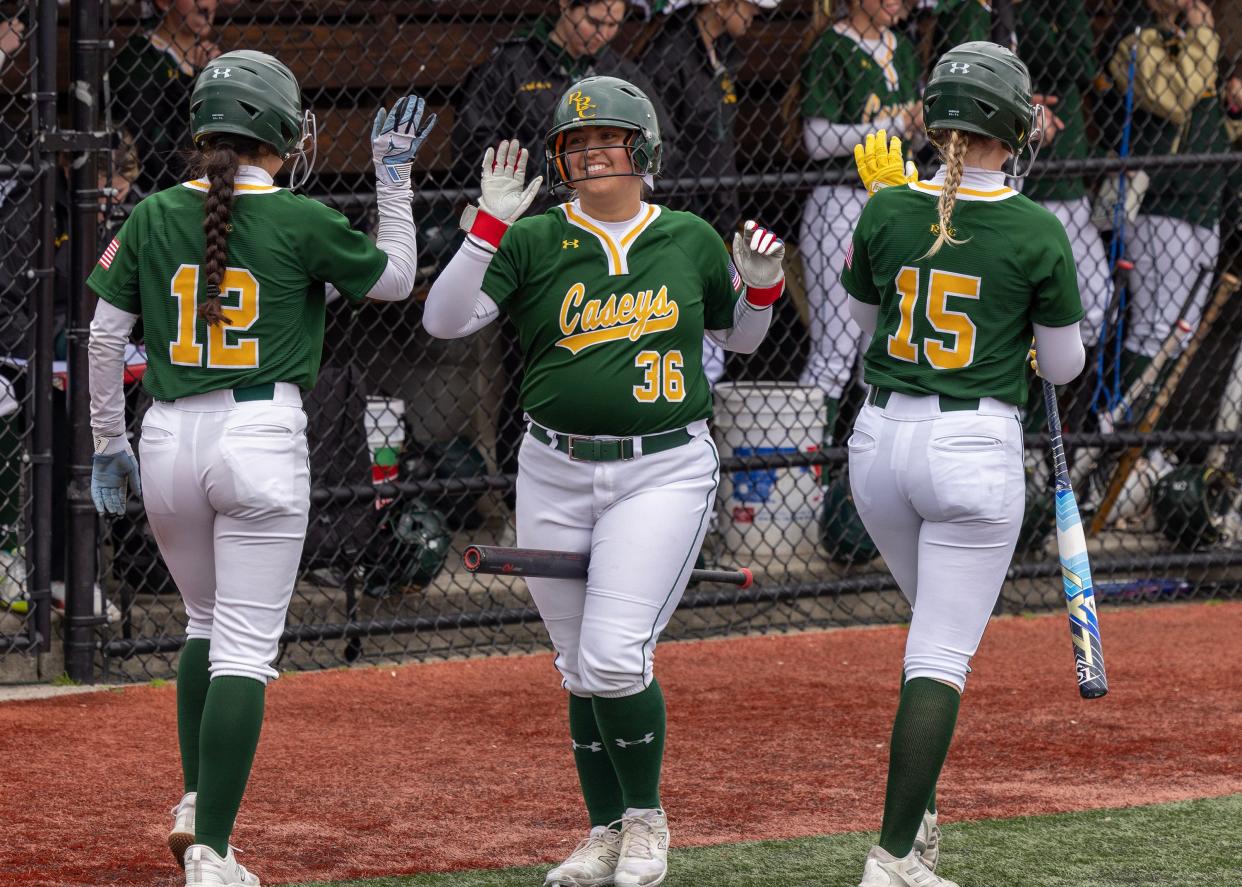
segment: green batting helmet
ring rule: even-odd
[[[655,109],[650,99],[634,85],[619,78],[607,76],[592,76],[574,83],[558,101],[550,130],[545,139],[548,187],[571,186],[576,180],[571,178],[566,160],[565,135],[572,130],[590,126],[611,126],[634,131],[628,142],[633,166],[633,175],[658,175],[662,167],[661,135]]]
[[[251,50],[238,50],[223,54],[210,61],[197,77],[191,95],[191,132],[196,145],[205,134],[230,133],[249,137],[273,146],[281,157],[287,158],[302,142],[304,134],[300,91],[296,80],[287,66],[269,54]]]
[[[821,542],[828,556],[837,563],[846,564],[862,563],[874,559],[879,553],[864,525],[853,500],[847,469],[841,473],[825,490],[820,527]]]
[[[1019,156],[1032,137],[1035,111],[1031,99],[1031,80],[1027,67],[1013,52],[997,44],[984,41],[975,41],[959,45],[944,53],[936,63],[923,94],[923,110],[926,128],[930,134],[942,129],[956,129],[994,138],[1004,142]]]
[[[1233,505],[1238,485],[1234,475],[1199,464],[1180,465],[1158,480],[1152,491],[1152,508],[1160,531],[1180,549],[1191,551],[1200,549],[1222,541],[1224,520]]]
[[[375,597],[385,597],[390,594],[400,593],[410,586],[425,588],[441,571],[449,553],[451,538],[443,516],[421,499],[413,499],[402,503],[394,503],[385,510],[366,557],[367,569],[363,587],[366,594]]]

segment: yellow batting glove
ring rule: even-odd
[[[869,197],[883,188],[918,181],[917,171],[913,162],[903,162],[903,152],[900,138],[894,135],[890,142],[884,129],[866,136],[865,145],[859,144],[854,146],[854,156],[859,176]]]

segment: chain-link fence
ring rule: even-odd
[[[306,396],[314,489],[310,528],[279,667],[542,649],[547,638],[520,579],[466,574],[459,555],[467,543],[512,545],[516,452],[525,430],[517,395],[522,369],[515,330],[504,320],[467,339],[433,340],[420,326],[427,288],[461,243],[456,218],[476,192],[484,147],[514,135],[539,159],[557,97],[580,75],[611,73],[636,82],[658,102],[666,163],[653,199],[703,216],[728,242],[743,219],[756,218],[788,239],[788,290],[758,351],[739,356],[705,342],[704,370],[713,386],[724,478],[700,561],[709,566],[750,566],[758,581],[752,589],[692,585],[665,635],[678,638],[901,620],[909,613],[856,514],[849,492],[844,443],[864,397],[859,340],[838,275],[865,199],[853,167],[852,145],[880,125],[901,136],[926,179],[937,170],[936,151],[923,132],[920,98],[933,59],[961,41],[991,39],[1016,47],[1046,108],[1038,161],[1019,189],[1062,219],[1073,248],[1086,316],[1087,370],[1060,394],[1073,477],[1089,534],[1098,593],[1104,602],[1235,595],[1242,562],[1237,483],[1242,357],[1238,350],[1239,184],[1242,179],[1242,12],[1236,3],[1094,0],[835,2],[804,0],[462,0],[160,0],[91,5],[111,45],[99,122],[107,143],[64,146],[60,164],[40,135],[56,128],[48,95],[58,91],[65,125],[73,53],[89,51],[89,41],[72,44],[69,4],[61,5],[58,40],[36,39],[53,3],[2,4],[0,210],[2,267],[0,405],[0,566],[4,571],[0,653],[15,653],[49,638],[26,612],[53,612],[74,546],[99,552],[94,611],[82,624],[98,650],[96,665],[108,679],[168,676],[184,636],[185,612],[141,510],[66,541],[69,429],[89,422],[82,404],[70,409],[54,383],[36,397],[35,336],[41,323],[58,360],[77,326],[64,320],[75,297],[64,240],[81,187],[68,171],[78,149],[98,163],[100,245],[139,199],[184,180],[189,94],[197,69],[220,52],[246,47],[271,52],[290,66],[318,120],[316,168],[303,191],[341,210],[363,231],[375,229],[374,183],[368,141],[375,109],[415,90],[440,118],[415,167],[420,280],[410,301],[394,304],[330,303],[320,384]],[[1000,610],[1060,607],[1050,470],[1039,387],[1033,382],[1027,409],[1027,518]],[[140,388],[145,352],[134,342],[126,395],[135,443],[150,399]],[[42,609],[28,568],[42,543],[53,605]],[[929,329],[950,350],[954,333]]]

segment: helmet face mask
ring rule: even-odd
[[[643,92],[631,84],[618,78],[597,76],[587,78],[572,85],[558,102],[551,127],[545,139],[546,180],[550,192],[557,195],[574,189],[577,183],[589,179],[659,175],[662,153],[659,126],[653,105]],[[567,148],[568,135],[571,131],[588,127],[609,127],[627,131],[629,135],[624,146],[629,152],[631,171],[577,176],[571,175],[569,157],[596,148]]]

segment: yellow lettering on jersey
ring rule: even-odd
[[[549,81],[531,81],[521,85],[518,91],[529,92],[543,90],[552,88],[552,83]]]
[[[635,293],[611,294],[605,299],[594,298],[585,301],[586,289],[583,283],[575,283],[567,292],[563,300],[559,321],[560,328],[565,337],[556,344],[576,354],[594,345],[626,339],[636,341],[645,335],[675,328],[679,315],[678,304],[668,296],[667,286],[662,286],[659,291],[645,290]]]

